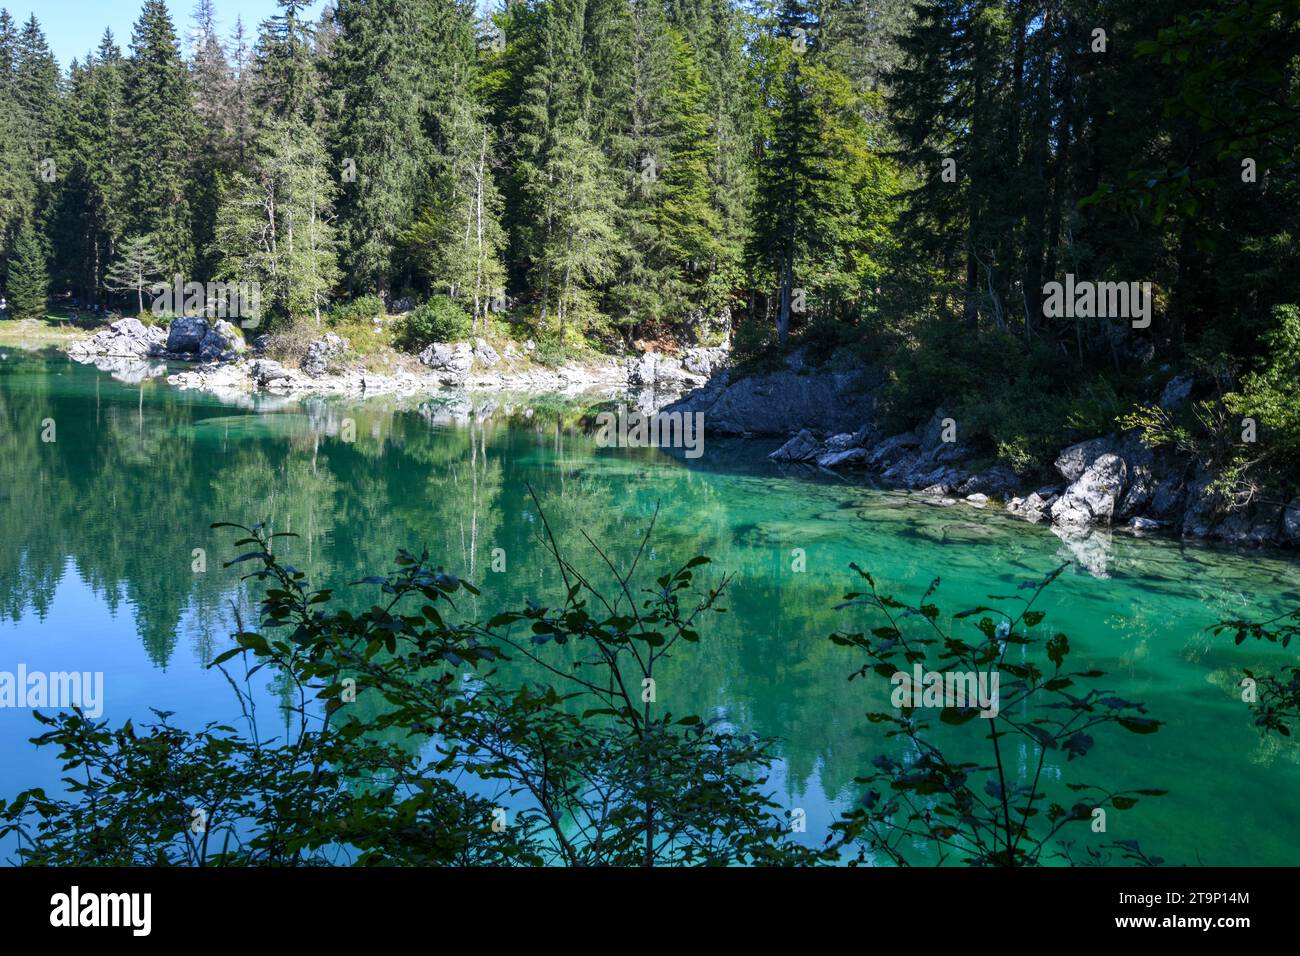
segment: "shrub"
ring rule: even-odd
[[[377,318],[382,318],[386,313],[386,307],[382,298],[376,295],[366,295],[334,307],[328,314],[327,321],[331,324],[352,324],[362,321],[369,322]]]
[[[650,532],[609,594],[596,591],[585,574],[562,556],[542,514],[547,544],[568,586],[553,604],[539,603],[480,622],[460,619],[456,599],[479,591],[421,557],[399,551],[396,571],[356,583],[379,590],[375,604],[359,614],[339,608],[330,590],[310,590],[303,574],[272,554],[273,536],[254,526],[235,546],[249,549],[229,563],[254,567],[248,577],[265,586],[260,627],[237,630],[234,647],[213,660],[239,696],[249,733],[214,724],[194,734],[172,727],[166,713],[142,735],[129,723],[114,731],[77,713],[37,719],[54,728],[35,743],[59,748],[78,785],[66,799],[31,790],[0,806],[0,837],[17,834],[21,864],[320,865],[338,861],[362,864],[628,866],[821,862],[832,852],[808,850],[791,840],[789,822],[762,789],[774,761],[769,742],[641,699],[655,664],[703,639],[698,627],[718,608],[723,586],[700,593],[693,584],[699,557],[639,588],[635,580]],[[295,700],[321,702],[300,709],[283,742],[258,736],[249,696],[225,665],[242,661],[244,687],[263,666],[285,676]],[[471,777],[526,800],[503,831],[493,825],[492,803],[457,784]],[[507,657],[534,662],[542,678],[524,682],[505,678],[496,664]],[[194,809],[205,812],[202,837],[191,832]]]
[[[417,352],[430,344],[462,340],[468,337],[471,331],[470,317],[462,308],[446,296],[435,296],[410,312],[400,323],[396,338],[399,348],[411,352]]]
[[[874,677],[893,685],[891,711],[868,713],[869,722],[883,726],[900,747],[873,760],[873,771],[857,781],[868,788],[860,806],[833,827],[848,840],[863,840],[859,862],[872,850],[900,865],[926,861],[941,863],[950,858],[967,865],[1015,867],[1039,865],[1056,856],[1073,865],[1072,844],[1062,839],[1064,827],[1093,822],[1097,810],[1124,811],[1137,804],[1139,796],[1163,796],[1163,790],[1123,790],[1080,782],[1063,783],[1061,770],[1045,766],[1049,752],[1069,765],[1092,752],[1098,729],[1114,725],[1140,735],[1155,733],[1162,723],[1147,716],[1145,707],[1092,685],[1103,672],[1066,667],[1071,648],[1066,634],[1043,637],[1044,614],[1032,606],[1067,565],[1060,566],[1040,580],[1020,584],[1027,596],[989,597],[1013,605],[1006,611],[982,605],[953,615],[948,630],[941,626],[942,611],[929,600],[941,582],[936,578],[915,606],[880,593],[872,576],[851,564],[868,590],[847,594],[841,608],[867,608],[878,618],[868,630],[832,634],[833,643],[858,650],[866,660],[849,678]],[[915,666],[929,675],[977,674],[992,692],[986,701],[925,700],[921,709],[914,697],[895,698],[910,682]],[[1135,840],[1085,847],[1086,863],[1107,863],[1114,853],[1139,864],[1158,865],[1162,860],[1144,855]],[[929,706],[950,732],[939,735],[923,715]],[[968,632],[958,632],[959,622],[973,622]],[[1024,765],[1032,769],[1032,779],[1021,775]]]

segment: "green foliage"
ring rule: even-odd
[[[337,262],[338,240],[332,221],[336,189],[330,172],[323,143],[311,128],[299,121],[285,121],[266,130],[250,174],[236,173],[222,192],[214,249],[219,279],[256,282],[261,286],[263,309],[280,318],[314,317],[317,325],[341,277]]]
[[[370,322],[375,319],[381,319],[386,316],[387,310],[383,299],[376,295],[365,295],[336,305],[329,311],[328,320],[331,325],[349,325],[362,322]]]
[[[396,337],[398,347],[409,352],[418,352],[429,344],[461,341],[467,338],[471,331],[471,320],[463,309],[448,297],[439,295],[418,306],[401,320]]]
[[[179,41],[166,4],[160,0],[146,0],[132,35],[130,56],[126,65],[125,108],[127,117],[125,134],[120,145],[124,160],[127,232],[150,237],[165,275],[189,274],[195,255],[188,187],[190,145],[198,137],[189,74],[180,55]]]
[[[1263,337],[1267,352],[1258,369],[1244,376],[1239,391],[1224,395],[1223,404],[1239,428],[1241,419],[1253,419],[1257,427],[1257,442],[1252,447],[1240,446],[1241,460],[1260,459],[1265,466],[1287,476],[1293,476],[1300,467],[1300,307],[1294,304],[1276,305],[1272,312],[1274,327]]]
[[[903,343],[893,355],[882,408],[890,428],[909,428],[941,406],[961,424],[961,440],[991,453],[1021,475],[1048,474],[1060,449],[1074,441],[1110,431],[1123,405],[1111,379],[1100,375],[1081,378],[1060,355],[1044,347],[1025,351],[1012,336],[993,332],[978,336],[969,335],[950,321],[927,319],[908,330]]]
[[[880,593],[870,574],[853,564],[867,591],[848,593],[840,609],[865,608],[881,622],[868,630],[835,633],[833,643],[858,650],[866,660],[850,677],[882,679],[900,692],[899,674],[910,680],[916,665],[926,674],[982,674],[996,693],[996,708],[944,699],[939,710],[916,706],[907,695],[893,701],[894,710],[868,713],[870,723],[884,727],[897,746],[873,761],[874,770],[857,780],[867,789],[860,809],[853,809],[836,828],[846,840],[862,840],[858,862],[880,855],[900,865],[922,862],[1014,867],[1043,865],[1057,858],[1074,864],[1072,842],[1063,839],[1066,826],[1091,823],[1097,810],[1124,811],[1136,805],[1139,796],[1163,796],[1163,789],[1116,789],[1070,780],[1056,799],[1050,793],[1061,788],[1059,773],[1044,773],[1049,758],[1070,765],[1092,753],[1098,729],[1116,726],[1140,736],[1155,733],[1163,723],[1147,716],[1146,707],[1095,686],[1101,670],[1066,667],[1071,647],[1065,634],[1045,635],[1043,612],[1033,608],[1043,592],[1068,565],[1058,567],[1042,579],[1019,585],[1028,595],[990,596],[990,600],[1008,603],[1009,610],[982,605],[953,614],[945,630],[941,609],[930,601],[941,581],[935,579],[915,606]],[[1143,855],[1136,840],[1083,847],[1089,863],[1106,863],[1112,850],[1150,866],[1164,861]],[[930,710],[950,732],[940,733],[925,713]],[[1026,779],[1020,767],[1032,767],[1032,779]]]
[[[1250,702],[1256,725],[1266,733],[1272,732],[1289,738],[1293,729],[1300,723],[1300,667],[1289,665],[1267,673],[1257,673],[1250,669],[1243,669],[1244,679],[1239,686],[1244,688],[1249,680],[1254,686],[1254,696]],[[1300,637],[1300,608],[1263,621],[1240,619],[1223,620],[1211,628],[1215,636],[1232,631],[1235,646],[1241,646],[1248,637],[1287,649],[1294,638]]]

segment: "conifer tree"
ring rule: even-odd
[[[338,31],[328,72],[338,111],[331,121],[335,161],[343,176],[339,201],[340,240],[346,251],[347,280],[352,290],[387,293],[392,283],[397,240],[411,224],[431,153],[422,120],[422,104],[417,92],[423,82],[420,73],[438,53],[424,46],[428,36],[423,15],[430,0],[339,0],[335,20]]]
[[[163,266],[149,236],[138,235],[127,238],[121,242],[119,255],[109,266],[103,280],[105,288],[113,292],[132,292],[136,293],[137,314],[144,314],[143,291],[163,277]]]
[[[311,317],[318,326],[339,279],[337,239],[333,223],[336,188],[329,167],[327,154],[317,134],[301,120],[288,120],[265,128],[252,174],[235,173],[225,193],[218,216],[214,252],[218,259],[218,275],[222,280],[255,282],[260,285],[263,311],[282,318]]]
[[[0,10],[0,260],[8,261],[18,229],[33,216],[37,180],[34,169],[28,165],[32,158],[28,152],[26,140],[28,125],[15,88],[17,83],[15,72],[18,54],[18,31],[7,10]]]
[[[126,160],[127,232],[151,237],[166,273],[189,275],[195,260],[192,211],[192,154],[198,130],[188,72],[181,58],[175,30],[164,0],[146,0],[134,28],[126,74],[126,137],[121,146]]]
[[[235,125],[232,107],[234,76],[227,58],[225,46],[218,32],[213,0],[200,0],[196,6],[191,58],[189,65],[199,137],[195,155],[193,203],[197,277],[206,278],[212,274],[213,265],[209,252],[213,237],[220,181],[234,170],[237,153],[234,147]]]
[[[7,289],[10,301],[10,315],[17,320],[45,318],[48,292],[47,256],[42,241],[31,225],[26,225],[18,233],[7,277]]]

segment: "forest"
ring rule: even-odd
[[[175,24],[162,0],[146,0],[129,39],[111,36],[63,69],[51,55],[39,22],[0,18],[0,275],[12,318],[39,317],[49,309],[145,311],[144,290],[157,280],[257,282],[270,328],[321,323],[379,295],[382,309],[432,301],[427,336],[502,326],[536,339],[546,354],[621,353],[642,342],[731,342],[735,363],[761,368],[786,353],[887,369],[886,415],[909,428],[944,401],[989,453],[1024,474],[1045,470],[1061,443],[1122,425],[1211,459],[1240,487],[1287,484],[1300,450],[1294,345],[1300,340],[1295,242],[1300,10],[1294,0],[1121,3],[1092,0],[831,0],[535,0],[485,9],[449,0],[336,0],[316,19],[302,0],[277,0],[278,12],[261,24],[221,29],[216,0],[199,0],[190,25]],[[1066,281],[1141,284],[1148,292],[1146,324],[1058,307],[1049,288]],[[1196,374],[1199,404],[1179,422],[1148,405],[1174,370]],[[1247,449],[1237,436],[1247,418],[1260,437]]]

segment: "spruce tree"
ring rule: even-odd
[[[262,24],[255,55],[256,81],[254,88],[255,103],[263,123],[294,122],[315,123],[319,92],[318,72],[314,57],[314,25],[304,17],[306,9],[312,5],[310,0],[275,0],[280,11]]]
[[[311,317],[318,326],[339,279],[337,239],[333,223],[336,188],[323,144],[313,130],[301,120],[287,120],[265,128],[251,174],[235,173],[224,194],[218,217],[213,251],[218,261],[217,275],[223,280],[256,282],[260,284],[263,312],[283,318]]]
[[[17,320],[45,318],[49,284],[46,251],[40,237],[31,226],[27,225],[20,230],[16,239],[7,277],[7,289],[10,302],[10,315]]]
[[[52,200],[58,188],[59,173],[64,167],[64,159],[57,135],[61,102],[60,70],[36,18],[33,14],[18,34],[14,78],[12,90],[23,124],[19,132],[27,174],[36,181],[36,214],[41,215]]]
[[[232,172],[237,154],[234,148],[235,124],[232,107],[234,79],[223,42],[218,34],[213,0],[201,0],[196,8],[192,55],[189,66],[193,89],[199,139],[195,157],[193,202],[197,276],[204,280],[212,274],[212,262],[208,251],[212,243],[220,180]]]
[[[340,0],[335,19],[338,31],[329,68],[329,80],[338,101],[331,124],[336,166],[343,173],[338,212],[347,279],[352,290],[387,293],[392,284],[396,243],[412,221],[430,157],[430,147],[422,118],[421,73],[438,53],[427,48],[428,32],[421,27],[429,0]]]
[[[34,213],[37,180],[34,169],[28,164],[33,160],[27,149],[28,122],[15,90],[17,80],[15,75],[18,53],[18,32],[8,12],[0,8],[0,261],[7,262],[12,251],[12,243],[21,224],[31,218]]]
[[[197,124],[188,72],[180,56],[175,30],[164,0],[147,0],[134,28],[126,74],[126,137],[122,145],[126,163],[127,224],[129,233],[150,236],[167,274],[189,275],[194,264],[191,151],[197,139]]]
[[[87,304],[98,301],[104,272],[115,257],[122,232],[126,198],[121,152],[125,118],[123,60],[111,32],[107,29],[95,54],[88,56],[83,66],[71,72],[69,93],[64,106],[61,135],[68,167],[55,208],[52,227],[58,271]]]

